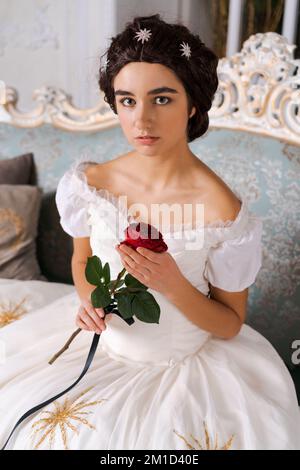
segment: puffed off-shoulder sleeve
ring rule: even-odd
[[[75,238],[86,237],[90,237],[90,227],[87,222],[88,218],[88,202],[84,196],[84,191],[81,183],[78,178],[75,177],[74,172],[69,170],[63,175],[58,184],[55,198],[56,204],[60,217],[60,223],[65,232]]]
[[[259,217],[254,216],[248,218],[243,230],[233,238],[229,238],[221,241],[209,249],[206,263],[204,271],[204,277],[208,280],[211,285],[226,291],[235,292],[242,291],[254,283],[262,264],[262,245],[261,240],[263,223]]]

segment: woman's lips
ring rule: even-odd
[[[147,137],[148,138],[142,138],[138,137],[140,138],[135,139],[145,145],[149,145],[153,144],[159,140],[159,137],[155,137],[151,138]]]

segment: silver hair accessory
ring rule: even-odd
[[[182,54],[180,55],[185,56],[189,59],[191,56],[191,49],[188,43],[184,43],[184,42],[180,44],[180,47],[182,47]]]
[[[106,57],[104,62],[101,68],[102,68],[103,71],[106,71],[107,67],[109,63],[109,60],[106,58],[108,57]]]
[[[144,42],[149,40],[150,36],[152,35],[151,30],[147,30],[145,27],[144,29],[140,29],[137,33],[136,31],[135,39],[136,37],[139,42],[141,39],[142,44],[144,44]]]
[[[138,39],[136,40],[141,41],[144,46],[144,42],[149,40],[151,35],[152,35],[151,29],[145,29],[147,28],[141,29],[141,28],[136,32],[135,39]],[[186,57],[189,59],[191,56],[191,49],[188,43],[182,42],[180,45],[182,54],[181,55]]]

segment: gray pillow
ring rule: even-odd
[[[34,164],[33,153],[29,153],[8,159],[0,160],[0,184],[34,184]]]
[[[12,185],[0,184],[0,278],[27,280],[47,280],[41,273],[39,265],[36,257],[36,246],[35,242],[37,234],[37,227],[42,194],[41,189],[35,186],[25,185]]]

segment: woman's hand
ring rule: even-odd
[[[94,308],[90,300],[86,299],[82,299],[76,318],[76,325],[80,328],[84,330],[93,331],[99,334],[107,328],[105,322],[111,319],[112,315],[111,313],[106,315],[103,308]],[[103,320],[105,314],[105,321]]]
[[[136,251],[130,247],[124,244],[115,247],[119,254],[120,254],[122,263],[128,273],[129,273],[139,281],[148,287],[157,291],[167,296],[175,291],[180,283],[185,280],[185,278],[176,263],[173,257],[167,252],[157,253],[145,248],[138,247]]]

